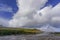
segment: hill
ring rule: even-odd
[[[22,34],[26,35],[31,34],[37,34],[41,32],[41,31],[36,29],[32,29],[22,28],[0,28],[0,35],[21,35]]]

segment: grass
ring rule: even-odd
[[[24,35],[29,34],[36,34],[41,32],[41,31],[36,29],[32,29],[22,28],[0,28],[0,35],[17,35],[26,34]]]
[[[56,32],[52,34],[56,35],[54,36],[60,36],[60,32]]]

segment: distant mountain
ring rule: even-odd
[[[0,28],[10,28],[8,27],[1,25],[0,24]]]
[[[0,29],[1,28],[5,26],[0,25]]]

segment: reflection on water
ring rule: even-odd
[[[19,35],[15,36],[11,35],[12,36],[0,36],[0,40],[60,40],[60,37],[54,36],[44,35],[40,36],[34,35]]]

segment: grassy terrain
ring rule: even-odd
[[[51,33],[54,34],[56,36],[60,36],[60,32],[53,32],[55,33]]]
[[[32,29],[22,28],[0,28],[0,35],[15,35],[26,34],[36,34],[42,31],[36,29]]]

